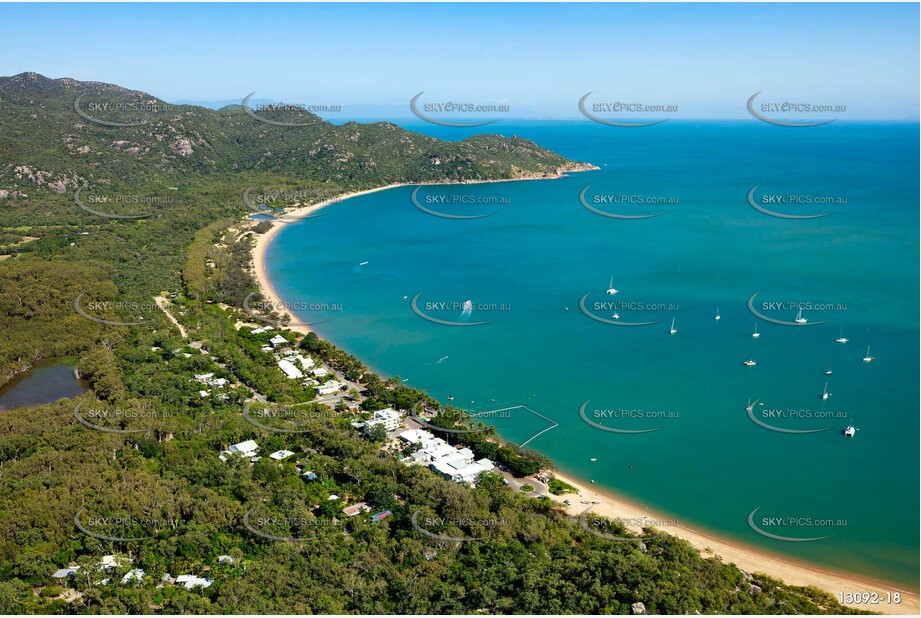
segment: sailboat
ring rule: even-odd
[[[849,340],[845,337],[843,335],[843,326],[842,324],[841,330],[839,336],[840,337],[836,339],[836,342],[841,343],[843,344],[848,342]]]
[[[674,335],[675,334],[677,333],[677,330],[675,326],[675,318],[673,318],[670,330],[670,334]]]
[[[718,320],[722,319],[721,318],[719,311],[719,308],[717,308],[716,314],[714,319],[718,321]]]
[[[755,324],[755,329],[752,335],[753,338],[759,338],[761,334],[758,330],[758,327],[757,320]]]
[[[832,375],[832,371],[830,363],[830,361],[829,361],[827,370],[825,371],[825,375]]]
[[[828,383],[826,382],[822,397],[823,400],[827,400],[830,396],[830,394],[827,389],[827,387]]]
[[[852,415],[847,428],[843,431],[844,437],[854,437],[857,430],[853,425],[852,420]]]
[[[606,292],[609,295],[614,295],[618,293],[618,289],[617,291],[613,286],[613,275],[612,275],[609,283],[609,287]]]
[[[798,312],[797,316],[794,321],[798,324],[804,324],[808,322],[808,320],[802,316],[802,310],[801,308]]]
[[[868,346],[866,355],[863,359],[863,362],[870,362],[875,359],[873,358],[875,357],[870,356],[870,346]]]
[[[755,361],[751,358],[743,362],[744,365],[750,367],[756,366],[756,361]]]

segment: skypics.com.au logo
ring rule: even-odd
[[[427,321],[440,325],[456,327],[468,327],[485,325],[493,322],[497,319],[493,317],[511,310],[510,306],[504,303],[475,302],[471,299],[461,300],[456,299],[419,301],[424,292],[419,292],[410,300],[410,309],[414,314]],[[477,319],[481,316],[491,319]]]
[[[496,119],[466,122],[459,122],[436,117],[435,115],[446,116],[452,118],[457,118],[465,116],[476,117],[485,115],[506,114],[510,111],[510,105],[503,103],[493,103],[444,100],[440,101],[422,102],[420,100],[426,91],[421,91],[410,100],[410,111],[417,117],[429,123],[445,127],[476,127],[488,125],[494,123]]]
[[[589,97],[594,93],[590,91],[581,97],[578,103],[578,108],[581,114],[594,122],[608,126],[626,128],[635,128],[653,126],[665,122],[668,118],[662,118],[655,120],[627,120],[634,117],[634,119],[656,117],[678,113],[678,106],[674,104],[667,104],[636,101],[612,100],[589,102]]]
[[[756,102],[761,92],[759,91],[752,95],[747,101],[746,108],[753,117],[768,124],[781,127],[800,128],[822,126],[834,122],[835,118],[814,121],[808,120],[803,117],[816,118],[826,118],[830,115],[842,114],[847,112],[847,106],[843,104],[819,103],[808,101],[774,100],[763,100]],[[794,116],[800,119],[793,120]]]

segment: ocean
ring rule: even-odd
[[[268,274],[282,299],[315,309],[295,312],[320,334],[386,376],[392,376],[494,423],[503,437],[548,455],[562,471],[634,500],[685,525],[797,559],[917,589],[919,496],[919,261],[919,124],[836,122],[822,127],[784,128],[753,121],[674,122],[630,130],[584,122],[506,122],[474,130],[418,125],[409,128],[456,140],[478,131],[525,137],[568,158],[597,165],[602,169],[553,180],[387,190],[330,205],[321,216],[287,226],[267,250]],[[781,215],[828,215],[810,219],[784,219]],[[852,439],[841,433],[851,422],[858,430]],[[652,216],[638,220],[605,215]]]

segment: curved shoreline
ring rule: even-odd
[[[794,559],[772,554],[767,551],[676,524],[664,531],[688,542],[703,554],[712,553],[725,563],[732,563],[749,573],[762,572],[788,585],[817,587],[837,597],[839,593],[873,593],[899,592],[903,598],[900,604],[882,603],[877,605],[855,604],[843,604],[853,608],[895,615],[918,615],[921,611],[918,592],[903,589],[898,585],[863,577],[850,573],[830,570]],[[347,199],[398,187],[449,184],[476,184],[533,180],[551,180],[563,174],[556,175],[472,182],[398,183],[366,190],[350,192],[313,205],[298,208],[286,213],[290,220],[274,221],[271,229],[255,237],[256,241],[253,251],[253,274],[264,297],[274,305],[281,307],[286,305],[270,282],[266,269],[266,252],[273,239],[286,226],[327,206]],[[559,471],[553,471],[555,477],[576,487],[588,497],[592,496],[602,504],[590,506],[596,514],[631,519],[669,519],[640,506],[610,490],[594,490],[582,481]],[[578,502],[568,507],[563,507],[562,498],[551,495],[551,499],[558,501],[569,515],[577,518],[586,507]],[[305,325],[292,325],[285,328],[304,334],[312,331]],[[636,526],[627,526],[637,533],[641,530]]]

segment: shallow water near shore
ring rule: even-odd
[[[490,132],[520,135],[569,158],[598,165],[602,169],[557,180],[419,188],[401,187],[332,204],[322,216],[285,227],[267,252],[268,273],[279,295],[289,302],[341,305],[343,310],[295,312],[328,339],[386,375],[398,375],[443,401],[481,413],[498,427],[502,437],[549,455],[563,471],[644,504],[693,528],[695,524],[756,547],[916,589],[918,566],[918,162],[918,124],[837,124],[795,131],[751,122],[672,123],[630,130],[576,122],[491,125]],[[792,220],[767,216],[749,205],[747,195],[756,184],[760,194],[846,197],[846,203],[768,205],[780,212],[829,215],[820,219]],[[794,322],[790,301],[826,306],[804,313],[811,326],[785,326],[755,317],[747,302],[757,292],[753,307],[772,320]],[[663,198],[655,205],[593,199],[620,195]],[[588,184],[584,199],[595,209],[614,214],[659,216],[633,220],[605,217],[586,208],[578,198]],[[426,131],[440,138],[461,139],[464,133],[429,126]],[[792,434],[768,429],[751,419],[745,408],[754,399],[753,418],[782,430],[820,432]],[[418,205],[441,214],[486,217],[454,220],[424,212]],[[841,434],[850,421],[860,430],[851,440]],[[656,323],[627,328],[619,322]],[[848,344],[835,343],[843,328]],[[862,362],[870,345],[873,362]]]

